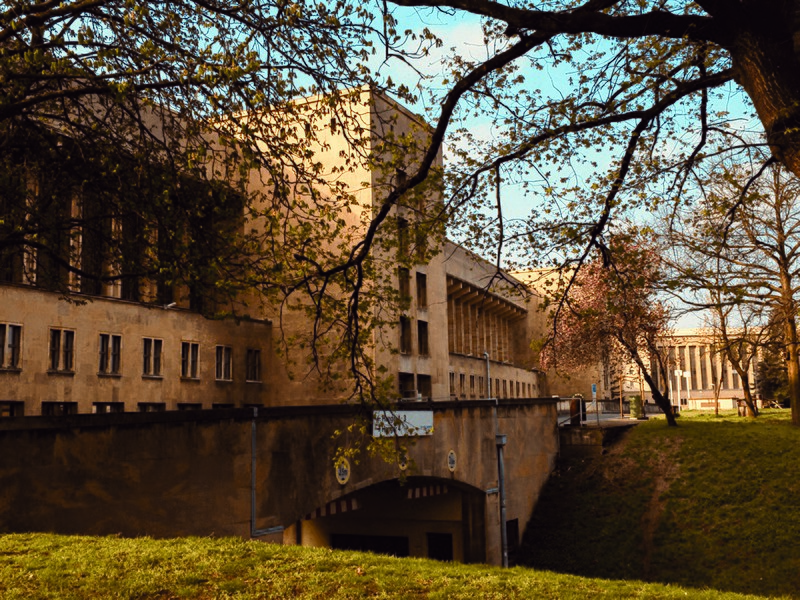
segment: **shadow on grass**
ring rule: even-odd
[[[791,426],[788,411],[767,411],[757,419],[685,413],[678,428],[667,428],[662,420],[644,423],[628,433],[603,456],[562,462],[547,484],[526,531],[517,559],[518,564],[585,576],[649,581],[754,594],[796,596],[800,591],[800,496],[800,430]]]

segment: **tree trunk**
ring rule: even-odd
[[[643,375],[651,391],[653,398],[666,417],[668,426],[677,426],[677,422],[675,418],[670,400],[662,394],[657,385],[646,371],[643,371]]]
[[[785,356],[791,407],[792,423],[796,426],[800,426],[800,366],[798,362],[798,342],[796,321],[793,313],[785,310],[784,319],[784,333],[786,348]]]
[[[735,32],[728,47],[736,73],[735,78],[751,99],[765,130],[770,148],[774,156],[792,172],[800,178],[800,66],[794,52],[794,19],[790,13],[780,19],[774,1],[769,9],[759,2],[748,2],[749,6],[737,18],[743,26]]]

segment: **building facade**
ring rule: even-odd
[[[277,321],[277,308],[251,299],[236,318],[205,318],[196,308],[198,303],[186,289],[173,289],[167,297],[159,292],[157,282],[142,279],[135,281],[135,293],[125,293],[118,281],[93,287],[88,294],[79,277],[70,274],[72,293],[68,296],[41,288],[35,276],[24,278],[9,270],[0,286],[0,416],[17,416],[316,404],[347,398],[347,377],[339,387],[321,387],[318,378],[293,374],[285,365],[285,357],[303,365],[308,356],[278,357],[275,350],[276,335],[309,330],[308,319],[302,313]],[[395,261],[396,253],[418,251],[402,243],[375,247],[378,269],[403,298],[400,309],[372,334],[368,347],[372,360],[394,379],[397,400],[433,400],[539,397],[544,384],[529,348],[537,322],[534,308],[509,274],[498,278],[496,268],[449,241],[413,260]],[[359,202],[345,216],[357,230],[379,206],[394,179],[364,166],[335,175],[353,190]],[[364,127],[377,141],[384,138],[388,127],[396,137],[425,129],[418,118],[393,102],[365,90]],[[347,136],[333,128],[324,139],[318,159],[335,162],[347,144]],[[393,207],[392,223],[412,231],[424,205]],[[35,251],[26,255],[33,274],[37,272]],[[441,201],[435,192],[422,202],[434,206]],[[414,237],[416,246],[442,242]],[[263,223],[257,218],[243,226],[256,227]]]
[[[688,410],[706,410],[715,408],[719,402],[719,409],[735,409],[744,396],[741,378],[723,353],[719,349],[719,342],[715,338],[713,330],[702,328],[677,330],[663,342],[670,367],[669,380],[669,392],[673,402]],[[757,384],[755,377],[755,364],[751,364],[748,373],[749,384],[754,397]],[[662,377],[655,363],[652,368],[660,382]]]

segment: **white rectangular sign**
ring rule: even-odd
[[[416,436],[427,436],[433,434],[433,411],[416,411],[400,410],[394,411],[373,411],[373,437]]]

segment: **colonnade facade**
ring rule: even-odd
[[[668,379],[673,402],[680,396],[681,406],[692,408],[706,408],[709,400],[713,400],[717,388],[719,398],[725,404],[734,405],[736,400],[744,397],[742,380],[725,355],[716,348],[707,335],[702,330],[689,334],[679,334],[672,337],[666,350],[669,372]],[[756,361],[752,361],[748,371],[749,387],[754,390],[756,385],[754,368]],[[661,385],[662,379],[657,365],[653,360],[653,373]]]
[[[507,300],[494,295],[476,286],[449,276],[447,286],[449,353],[482,357],[484,352],[488,352],[492,361],[511,362],[515,350],[514,337],[516,324],[526,319],[526,310]]]

